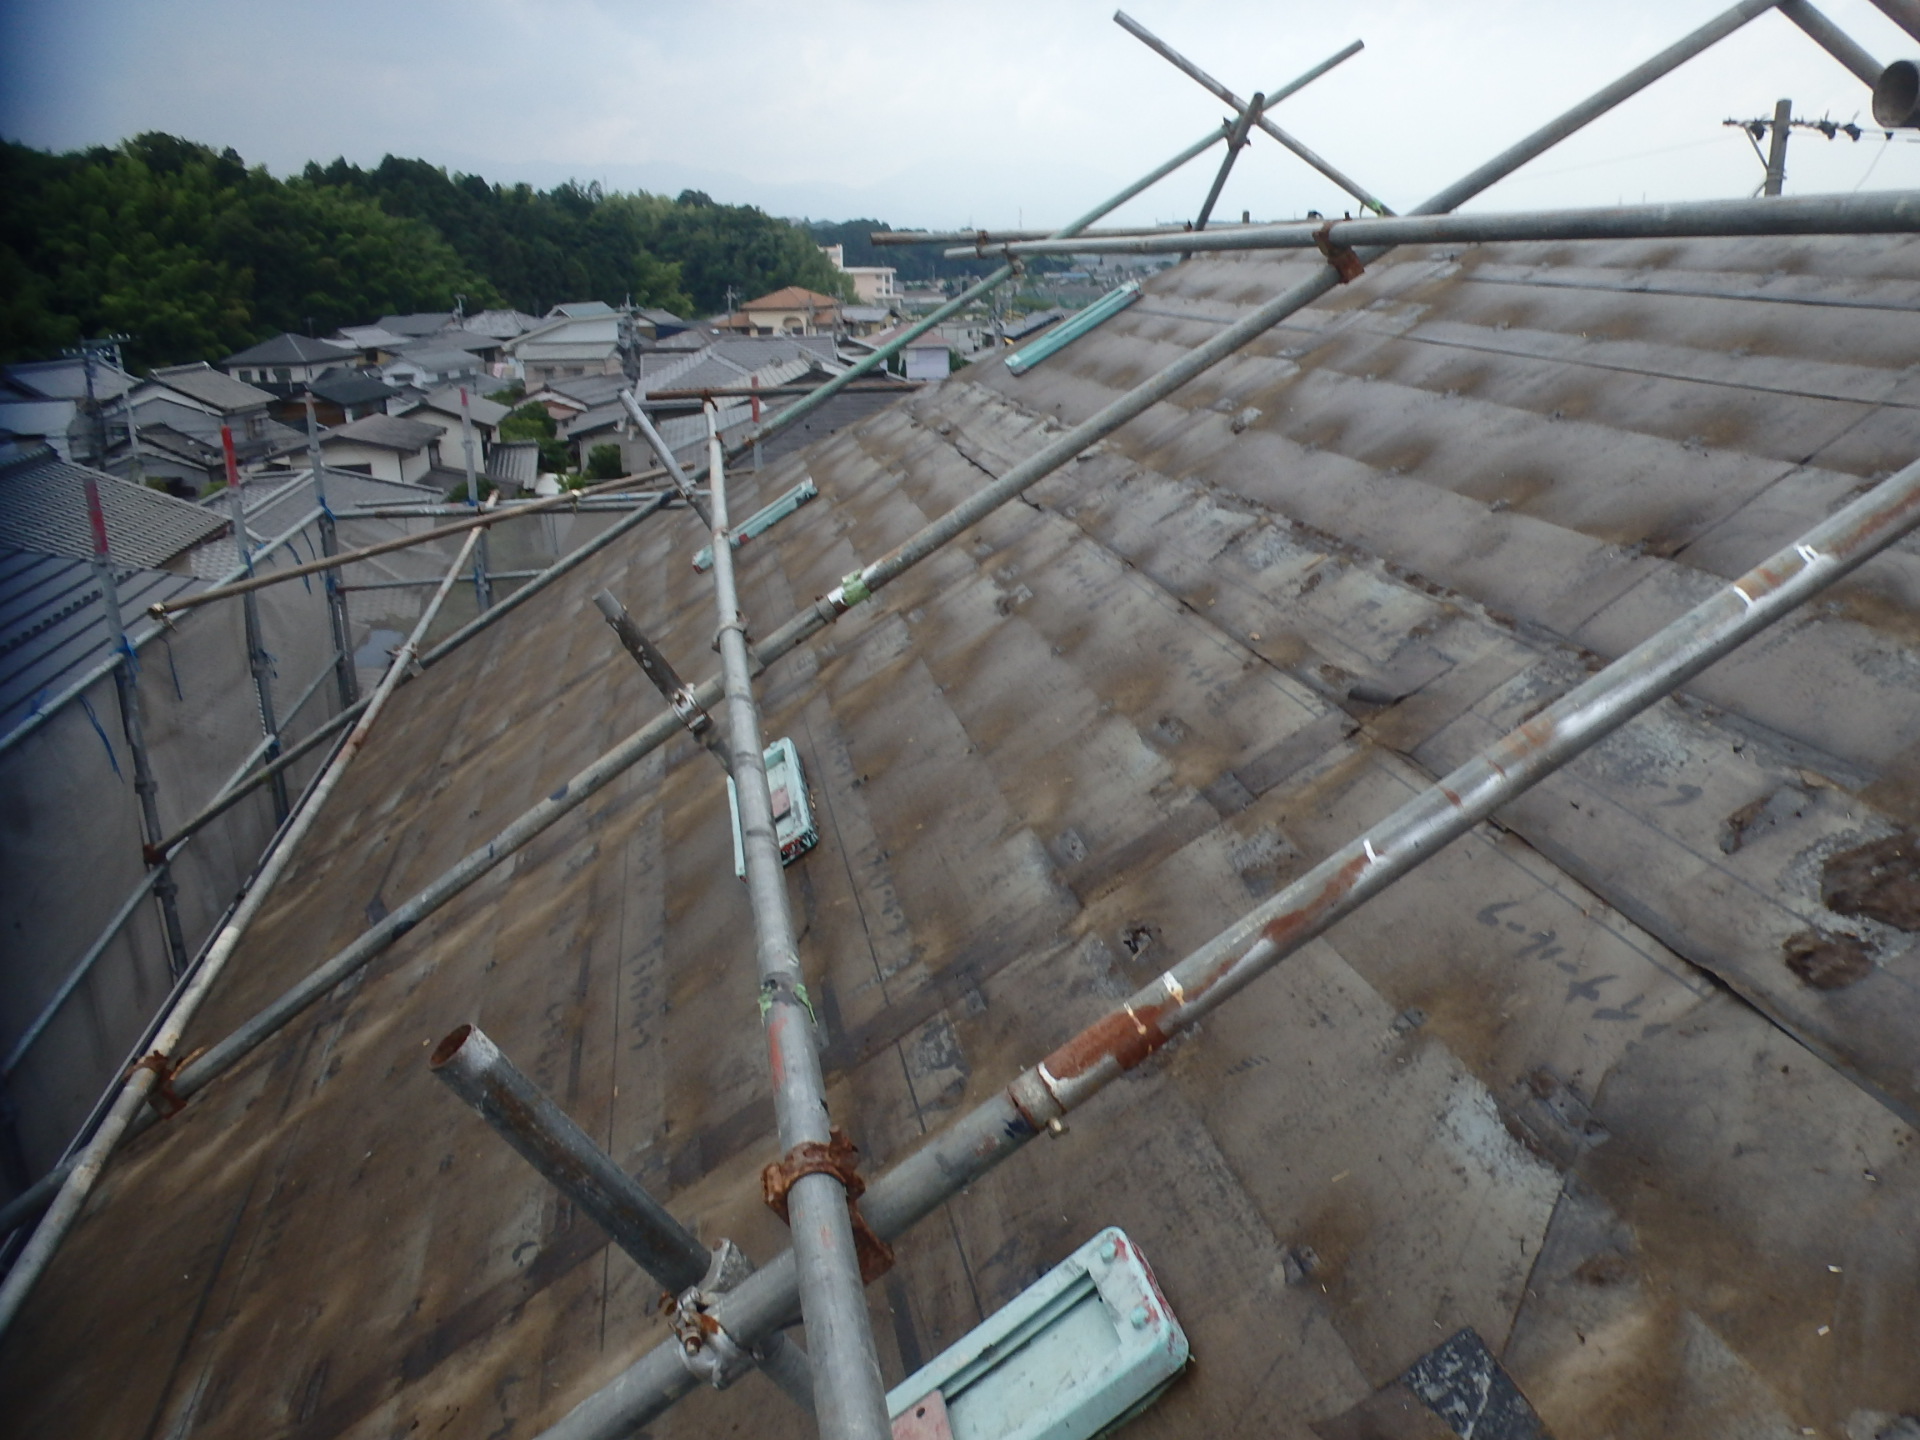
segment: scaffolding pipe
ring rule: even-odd
[[[510,512],[495,509],[438,527],[244,579],[230,582],[148,607],[148,613],[157,618],[191,609],[205,604],[405,548],[492,525],[518,516],[567,507],[575,497],[588,495],[599,486],[525,503]],[[656,477],[650,474],[604,482],[606,486],[625,486]]]
[[[83,1207],[104,1166],[151,1093],[173,1075],[177,1054],[191,1021],[276,884],[394,690],[462,568],[478,536],[469,536],[443,583],[371,697],[358,724],[280,832],[251,886],[211,945],[206,956],[157,1029],[150,1058],[129,1072],[103,1123],[79,1155],[55,1199],[0,1288],[0,1337],[5,1333]]]
[[[655,496],[643,507],[539,573],[525,585],[454,632],[418,658],[419,667],[426,670],[464,643],[634,528],[666,503],[666,496]],[[169,850],[227,810],[272,776],[286,769],[359,717],[367,705],[364,699],[341,711],[266,767],[231,782],[223,793],[161,843],[161,847]]]
[[[1015,273],[1014,267],[1004,264],[911,326],[868,356],[734,441],[729,454],[739,456],[811,413],[859,378],[884,364],[914,341],[979,298],[987,295]],[[1208,134],[1065,227],[1053,233],[1059,237],[1074,236],[1198,156],[1231,134],[1231,122],[1224,122]]]
[[[994,230],[978,229],[962,231],[889,231],[871,232],[869,239],[876,245],[918,245],[995,244],[1011,241],[1047,239],[1059,233],[1050,229],[1024,229]],[[1190,228],[1190,221],[1170,224],[1099,227],[1089,227],[1077,233],[1092,238],[1187,232]]]
[[[1392,212],[1369,191],[1261,113],[1254,121],[1262,130],[1327,179],[1375,213],[1384,215]],[[1129,16],[1123,11],[1115,10],[1114,21],[1239,114],[1247,113],[1252,106]],[[1339,55],[1321,65],[1293,85],[1275,93],[1266,103],[1270,107],[1303,84],[1328,70],[1363,47],[1357,41]]]
[[[463,1024],[442,1040],[429,1057],[430,1070],[475,1111],[549,1183],[604,1231],[656,1283],[673,1296],[703,1284],[718,1259],[615,1161],[477,1026]],[[810,1409],[812,1396],[806,1357],[796,1352],[769,1371],[781,1383],[797,1374],[805,1380],[806,1390],[790,1397]],[[796,1349],[777,1330],[768,1338],[768,1352]]]
[[[387,505],[358,508],[339,512],[337,518],[343,521],[370,519],[427,519],[473,515],[473,510],[464,505],[425,502],[418,505]],[[655,496],[650,492],[638,492],[632,495],[604,496],[576,502],[566,507],[568,513],[625,513],[638,506],[651,503]],[[495,512],[511,518],[525,508],[526,502],[502,502],[495,505]]]
[[[475,462],[474,437],[471,415],[470,391],[463,385],[459,390],[467,504],[470,510],[478,511],[481,500]],[[473,582],[477,609],[481,614],[491,608],[490,562],[487,532],[482,530],[474,554]]]
[[[324,585],[336,654],[335,666],[340,707],[355,705],[359,698],[357,673],[354,665],[351,624],[345,596],[340,585],[337,570],[325,571]],[[324,557],[334,557],[339,551],[335,517],[326,499],[324,458],[319,445],[315,401],[309,393],[305,400],[308,457],[319,521],[321,552]]]
[[[1884,67],[1864,49],[1807,0],[1781,0],[1779,12],[1800,28],[1844,67],[1871,89],[1877,82]]]
[[[101,933],[83,954],[0,1064],[0,1081],[10,1077],[65,1002],[78,987],[155,885],[164,870],[157,866],[149,871],[114,913]],[[0,1234],[5,1234],[4,1226],[0,1226]]]
[[[0,739],[0,755],[20,743],[54,715],[97,682],[111,674],[129,658],[124,651],[115,650],[47,703],[31,713]],[[306,514],[296,524],[261,547],[261,553],[268,553],[286,543],[315,519],[318,513],[317,509]],[[151,625],[143,634],[127,642],[135,657],[153,640],[168,630],[167,624]],[[244,576],[244,568],[238,567],[218,582],[224,584]]]
[[[157,796],[158,788],[145,738],[144,711],[134,666],[122,663],[113,671],[123,734],[130,753],[140,818],[143,860],[155,870],[153,889],[161,915],[163,937],[168,952],[170,973],[176,977],[186,968],[189,956],[178,911],[177,888],[164,852],[156,856],[151,847],[162,835]],[[126,639],[105,516],[96,481],[91,471],[83,474],[83,488],[91,535],[95,578],[100,587],[103,612],[113,652],[118,659],[129,659],[133,652]]]
[[[279,726],[275,718],[270,660],[265,649],[257,598],[249,591],[243,597],[243,635],[254,686],[261,730],[270,739],[269,756],[277,756]],[[249,579],[254,575],[253,552],[245,522],[244,494],[230,427],[222,424],[221,436],[234,542]],[[290,800],[283,776],[276,771],[270,783],[276,823],[284,822],[290,810]]]
[[[712,529],[710,509],[643,408],[636,399],[633,389],[629,386],[619,391],[619,398],[634,423],[655,453],[667,475],[683,500],[693,509],[704,527]]]
[[[1106,1087],[1402,876],[1762,630],[1920,526],[1920,462],[1911,464],[1651,637],[1410,801],[1215,937],[871,1183],[862,1208],[881,1238],[895,1238]],[[669,1347],[660,1347],[582,1403],[537,1440],[611,1440],[631,1434],[688,1391]],[[715,1318],[743,1343],[790,1318],[797,1291],[791,1253],[777,1257],[716,1306]]]
[[[595,594],[594,602],[623,645],[684,725],[731,775],[731,769],[723,737],[705,707],[701,705],[664,654],[639,628],[621,602],[607,589]]]
[[[1824,194],[1760,201],[1749,199],[1459,215],[1415,214],[1391,218],[1250,227],[1197,234],[1114,239],[1073,245],[1073,253],[1153,254],[1192,251],[1301,250],[1378,245],[1495,243],[1514,241],[1600,240],[1778,235],[1905,233],[1920,230],[1920,190],[1859,194]],[[1020,255],[1066,253],[1066,244],[1042,241],[1010,243],[996,252]],[[977,253],[963,248],[948,254]]]
[[[785,622],[756,647],[755,659],[762,668],[782,658],[955,537],[1117,429],[1339,284],[1339,274],[1328,264],[1117,399],[928,525],[879,560],[851,573],[826,595]],[[293,986],[181,1072],[174,1088],[184,1099],[211,1081],[306,1007],[618,776],[680,732],[682,722],[668,709],[606,752]],[[1528,162],[1591,120],[1768,9],[1777,0],[1745,0],[1446,189],[1420,209],[1458,204]],[[693,689],[694,698],[706,709],[718,703],[722,691],[711,677]]]
[[[780,1146],[790,1158],[806,1147],[827,1148],[833,1137],[810,1003],[800,963],[764,759],[765,738],[751,679],[754,669],[736,587],[717,408],[709,404],[707,413],[714,587],[725,698],[725,720],[748,894],[756,937],[760,1011],[765,1030]],[[853,1199],[839,1174],[815,1169],[791,1181],[787,1201],[803,1318],[808,1336],[820,1433],[828,1440],[892,1440],[885,1391],[869,1323],[850,1210]]]
[[[1870,0],[1873,4],[1913,39],[1920,40],[1920,0]]]
[[[1228,139],[1226,152],[1192,228],[1197,232],[1204,230],[1242,149],[1247,145],[1249,130],[1260,118],[1268,102],[1264,94],[1256,91],[1245,109],[1235,121]]]

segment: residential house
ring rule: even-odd
[[[797,286],[788,286],[742,304],[722,326],[760,335],[799,335],[832,334],[840,325],[840,303],[836,298]]]
[[[89,409],[87,368],[83,359],[75,358],[17,364],[0,371],[0,434],[28,447],[43,442],[64,458],[81,457],[99,459],[112,453],[116,435],[124,436],[124,399],[137,381],[118,366],[102,357],[95,359],[92,380],[93,409]]]
[[[651,307],[637,307],[628,312],[633,331],[636,336],[647,340],[665,339],[681,333],[689,328],[689,322],[665,310]]]
[[[894,317],[890,310],[880,306],[861,306],[842,306],[841,316],[844,333],[854,337],[868,336],[892,324]]]
[[[358,352],[345,346],[303,335],[284,333],[224,358],[218,367],[237,380],[259,387],[281,397],[290,397],[329,369],[358,362]]]
[[[331,338],[331,343],[349,346],[359,352],[359,364],[369,367],[382,366],[394,359],[410,344],[418,338],[388,330],[377,324],[341,327]]]
[[[622,390],[634,383],[627,375],[590,375],[574,378],[553,380],[527,396],[521,403],[538,403],[558,424],[570,420],[590,409],[614,401]]]
[[[338,370],[326,373],[308,387],[308,394],[313,400],[318,423],[330,427],[346,424],[367,414],[385,412],[398,392],[378,375],[360,371]]]
[[[149,478],[167,478],[196,493],[224,475],[223,458],[203,480],[197,465],[207,446],[219,452],[223,425],[231,431],[237,459],[245,465],[301,438],[302,432],[274,420],[269,410],[276,396],[203,363],[156,368],[131,394],[134,428],[142,455],[151,447],[158,469],[147,471]],[[113,469],[125,471],[132,457],[111,451]]]
[[[420,312],[402,315],[382,315],[376,323],[383,330],[414,339],[420,339],[459,325],[461,319],[454,311],[442,312]]]
[[[408,385],[429,391],[451,384],[473,384],[479,380],[483,372],[482,362],[469,351],[451,348],[410,348],[381,368],[381,376],[389,385]]]
[[[864,306],[888,308],[899,298],[900,293],[896,286],[897,268],[889,266],[847,266],[844,262],[844,247],[840,245],[818,247],[834,266],[853,280],[858,303]]]
[[[528,392],[536,391],[552,380],[585,376],[622,374],[634,342],[632,331],[623,316],[602,302],[592,301],[556,306],[541,324],[505,344],[510,366],[516,366]]]
[[[535,317],[513,309],[485,310],[465,318],[461,323],[461,328],[476,334],[491,336],[503,341],[510,340],[537,326],[541,322]]]
[[[636,357],[641,376],[633,383],[637,398],[648,408],[663,438],[676,453],[694,452],[705,439],[705,419],[697,393],[817,383],[842,370],[831,335],[807,336],[724,336],[695,351],[653,350]],[[595,445],[613,443],[620,445],[624,470],[629,474],[655,463],[649,444],[629,430],[627,413],[616,393],[560,420],[559,435],[585,464]],[[734,394],[718,399],[721,430],[749,425],[778,402]]]
[[[432,484],[441,459],[437,448],[445,433],[440,426],[423,421],[372,413],[320,436],[323,463],[330,469],[350,471],[397,483]]]
[[[917,381],[935,381],[947,378],[951,368],[951,351],[946,339],[935,332],[928,333],[908,343],[903,352],[905,379]]]
[[[447,387],[390,412],[403,419],[436,427],[440,432],[437,450],[439,463],[446,468],[464,468],[463,423],[460,388]],[[482,465],[496,438],[499,425],[510,412],[508,407],[469,392],[468,406],[476,441],[475,464]]]

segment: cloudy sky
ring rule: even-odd
[[[59,150],[159,129],[236,150],[280,174],[339,155],[368,166],[390,152],[501,180],[551,184],[570,177],[670,193],[689,187],[781,214],[829,219],[874,216],[902,226],[1038,225],[1070,218],[1198,137],[1221,118],[1220,104],[1112,23],[1109,4],[1077,1],[719,0],[695,4],[640,0],[330,0],[0,0],[0,134]],[[1348,0],[1344,5],[1127,0],[1132,15],[1241,94],[1273,88],[1358,37],[1366,51],[1278,108],[1276,120],[1402,210],[1721,10],[1725,0]],[[1762,170],[1746,138],[1720,121],[1768,113],[1785,96],[1805,115],[1869,120],[1867,90],[1780,16],[1767,14],[1487,194],[1480,209],[1751,194]],[[1920,187],[1920,130],[1886,141],[1795,136],[1787,193]],[[1351,202],[1271,141],[1260,141],[1238,167],[1219,208],[1264,217],[1349,208]],[[1820,0],[1822,9],[1882,61],[1920,54],[1920,47],[1864,0]],[[1202,160],[1116,217],[1149,222],[1190,216],[1211,177]]]

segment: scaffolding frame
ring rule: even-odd
[[[426,617],[364,707],[352,732],[290,817],[258,877],[168,1012],[150,1059],[130,1075],[0,1292],[0,1332],[11,1321],[121,1137],[153,1122],[142,1103],[155,1091],[176,1109],[420,921],[684,729],[707,741],[737,784],[766,1033],[784,1158],[768,1167],[769,1203],[794,1215],[795,1248],[737,1282],[690,1282],[697,1243],[615,1168],[601,1179],[626,1204],[589,1211],[680,1300],[675,1335],[544,1433],[545,1440],[624,1436],[700,1384],[730,1381],[742,1355],[766,1363],[782,1327],[804,1317],[813,1340],[810,1389],[823,1436],[876,1440],[889,1433],[861,1288],[891,1261],[884,1244],[1038,1135],[1062,1132],[1065,1117],[1341,918],[1737,647],[1920,526],[1920,460],[1906,466],[1643,642],[1321,862],[870,1183],[857,1177],[850,1148],[831,1126],[773,825],[753,678],[1046,476],[1315,300],[1362,277],[1393,244],[1679,235],[1920,232],[1920,195],[1829,197],[1441,218],[1766,11],[1778,9],[1863,81],[1866,54],[1804,0],[1741,0],[1724,12],[1400,217],[1268,119],[1270,105],[1356,52],[1357,43],[1283,89],[1244,101],[1121,12],[1114,20],[1228,105],[1235,116],[1096,210],[1040,241],[981,235],[955,253],[1004,255],[1009,261],[892,342],[725,446],[709,399],[707,463],[690,475],[674,460],[631,390],[620,397],[682,499],[711,533],[722,674],[691,686],[679,678],[610,594],[598,605],[669,706],[197,1058],[182,1062],[172,1053],[188,1020],[420,646]],[[725,487],[727,462],[800,419],[950,315],[1018,273],[1019,255],[1316,248],[1323,264],[1019,463],[751,645],[735,584]],[[1237,154],[1257,127],[1352,194],[1378,218],[1303,226],[1206,227]],[[1074,238],[1105,214],[1221,141],[1229,148],[1199,215],[1189,230]],[[449,1085],[464,1051],[509,1090],[517,1073],[479,1033],[463,1026],[434,1058]],[[355,551],[153,607],[167,614],[349,562]],[[529,1128],[509,1138],[522,1153],[561,1154],[569,1121],[528,1102]],[[465,530],[462,552],[441,582],[428,618],[451,591],[494,514],[484,514],[410,538],[409,544]],[[484,613],[456,643],[512,607],[486,608],[485,566],[471,576]],[[615,525],[605,544],[666,503],[661,496]],[[461,1094],[499,1124],[480,1098],[478,1071]],[[602,1170],[613,1162],[573,1146],[571,1153]],[[1908,0],[1875,0],[1892,14]],[[244,782],[264,783],[272,762]]]

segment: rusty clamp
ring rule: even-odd
[[[1331,238],[1332,222],[1327,222],[1314,231],[1315,244],[1335,270],[1341,284],[1347,284],[1364,274],[1365,266],[1351,246],[1337,243]]]
[[[712,1260],[702,1281],[678,1294],[663,1292],[659,1308],[679,1343],[679,1358],[692,1375],[717,1389],[723,1389],[765,1357],[763,1351],[746,1349],[725,1330],[711,1310],[716,1298],[735,1288],[753,1272],[753,1265],[730,1239],[722,1239],[712,1252]]]
[[[862,1282],[869,1285],[892,1268],[894,1257],[891,1247],[872,1230],[856,1203],[866,1186],[857,1169],[858,1149],[836,1125],[827,1143],[801,1141],[781,1159],[762,1169],[763,1196],[768,1207],[788,1224],[788,1192],[799,1179],[811,1173],[832,1174],[844,1187]]]
[[[185,1108],[186,1102],[173,1088],[173,1080],[184,1067],[205,1051],[203,1046],[177,1061],[171,1061],[157,1049],[142,1057],[129,1068],[122,1080],[131,1080],[140,1070],[150,1070],[157,1078],[145,1097],[160,1119],[168,1119]]]

